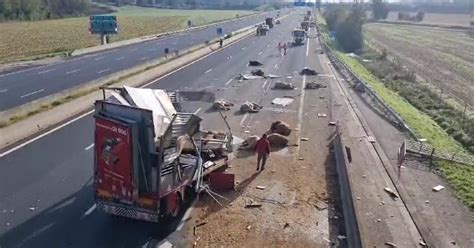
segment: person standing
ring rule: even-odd
[[[268,139],[266,134],[263,134],[262,136],[257,142],[255,146],[255,150],[257,153],[257,171],[259,171],[261,166],[261,168],[262,172],[265,168],[265,165],[270,153],[270,143]]]
[[[221,49],[223,46],[223,40],[222,37],[219,41],[219,45]]]

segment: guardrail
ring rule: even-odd
[[[322,42],[320,38],[319,39],[320,43],[322,44],[324,49],[330,60],[333,64],[341,73],[345,77],[348,82],[353,81],[355,84],[355,89],[366,93],[371,99],[372,103],[376,105],[383,116],[398,128],[409,132],[413,137],[418,139],[418,137],[415,133],[396,112],[381,99],[366,82],[359,77],[350,68],[344,61],[340,60],[336,54],[330,46],[326,42]]]
[[[405,143],[407,151],[414,153],[419,154],[423,156],[428,157],[456,162],[462,164],[474,166],[474,156],[467,155],[460,152],[448,152],[439,150],[423,142],[419,141],[406,140]]]

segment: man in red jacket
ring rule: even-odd
[[[266,134],[263,134],[263,135],[257,142],[255,146],[255,150],[257,153],[257,171],[259,171],[260,167],[260,162],[261,164],[261,170],[263,171],[265,168],[266,161],[270,153],[270,144]]]

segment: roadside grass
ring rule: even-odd
[[[427,115],[412,105],[402,97],[389,89],[375,76],[364,67],[358,60],[338,51],[337,56],[349,66],[352,71],[368,84],[385,103],[394,109],[418,135],[428,140],[427,142],[437,149],[450,152],[460,151],[464,152],[464,148],[444,131],[436,122]],[[439,161],[437,164],[445,177],[461,199],[472,209],[474,209],[474,168],[447,161]]]
[[[89,34],[89,17],[79,17],[77,18],[72,18],[26,22],[8,22],[0,23],[0,62],[6,62],[22,60],[29,60],[41,58],[56,54],[67,53],[76,49],[88,47],[100,44],[99,36]],[[252,11],[200,10],[170,10],[135,7],[127,7],[118,8],[118,12],[112,14],[117,15],[119,26],[119,34],[111,36],[111,41],[117,41],[182,29],[187,26],[187,20],[191,20],[194,25],[200,25],[227,19],[235,18],[238,13],[241,16],[256,13]]]

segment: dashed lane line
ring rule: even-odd
[[[46,89],[43,89],[39,90],[25,94],[25,95],[20,96],[20,98],[22,98],[30,96],[44,91]]]

